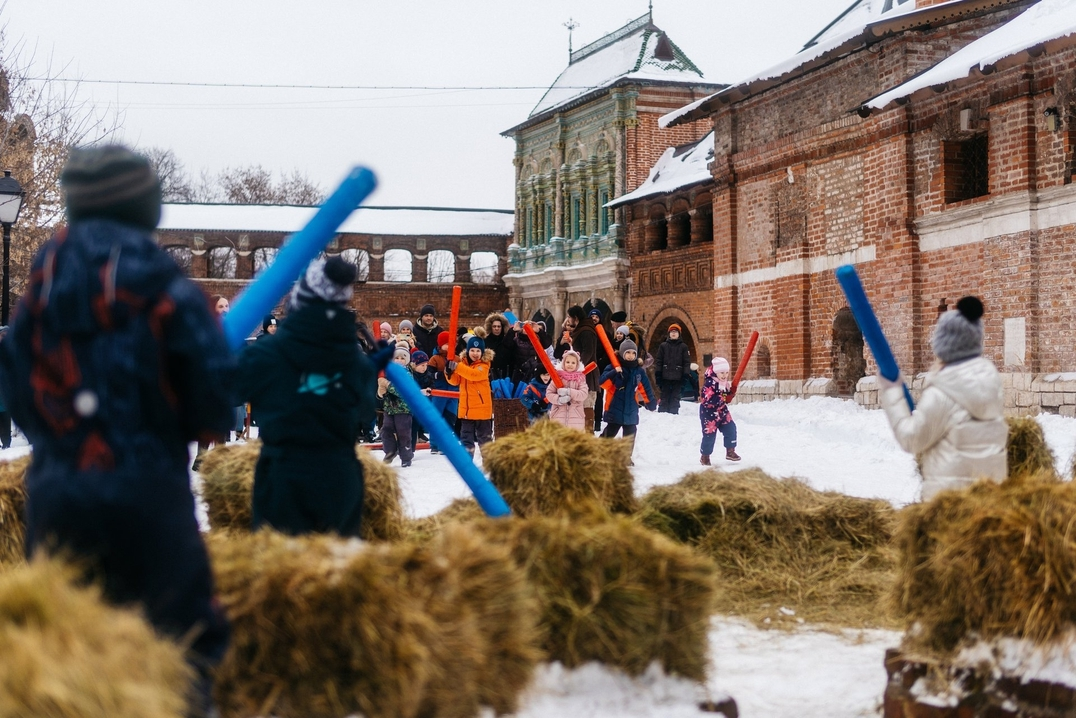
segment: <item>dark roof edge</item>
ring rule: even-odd
[[[713,183],[713,176],[708,178],[686,183],[674,189],[665,191],[656,191],[633,197],[626,199],[631,193],[627,193],[620,198],[617,198],[607,203],[604,207],[615,207],[640,201],[663,195],[671,195],[684,190],[709,183]]]
[[[940,20],[949,20],[982,11],[1019,3],[1025,0],[965,0],[959,3],[930,6],[912,11],[893,19],[883,19],[865,26],[864,30],[843,43],[779,76],[756,80],[725,88],[701,103],[697,108],[670,121],[667,127],[672,127],[701,119],[716,112],[715,103],[729,104],[738,102],[809,73],[856,50],[865,48],[895,33],[931,24]],[[735,98],[730,96],[736,91],[740,95]]]
[[[603,92],[618,87],[629,85],[651,86],[656,85],[694,86],[714,88],[719,92],[731,86],[727,84],[701,81],[657,80],[622,77],[614,82],[593,89],[575,99],[549,109],[538,115],[531,117],[519,124],[499,133],[505,137],[511,137],[513,133],[547,120],[556,114],[572,109],[592,100]]]

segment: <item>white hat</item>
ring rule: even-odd
[[[722,371],[729,371],[730,367],[729,363],[726,358],[720,357],[714,357],[712,360],[712,365],[715,371],[719,372]]]

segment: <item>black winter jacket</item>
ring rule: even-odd
[[[690,367],[690,353],[686,345],[680,337],[675,340],[668,339],[659,346],[655,362],[655,371],[659,382],[680,382]]]

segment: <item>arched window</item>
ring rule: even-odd
[[[403,249],[391,249],[386,251],[384,261],[384,280],[388,282],[412,282],[412,269],[413,259],[410,251]]]
[[[663,205],[658,204],[651,207],[648,218],[644,234],[645,236],[645,251],[650,252],[662,250],[667,247],[667,225],[665,209]]]
[[[837,392],[839,396],[850,396],[854,394],[858,380],[866,376],[866,364],[864,352],[864,338],[850,309],[846,307],[836,313],[832,327],[831,362],[833,376],[837,384]]]
[[[571,150],[567,158],[567,164],[571,165],[581,160],[582,154],[580,150],[578,148]]]
[[[455,256],[453,252],[446,250],[434,250],[429,253],[427,263],[427,281],[431,283],[450,283],[455,281]]]
[[[259,274],[274,262],[280,249],[273,247],[259,247],[253,250],[253,267],[255,276]]]
[[[766,342],[762,342],[758,346],[755,354],[756,358],[756,371],[758,378],[769,378],[772,374],[772,368],[771,351],[769,346]]]
[[[340,254],[341,258],[357,267],[357,282],[364,282],[368,281],[369,275],[369,255],[366,250],[354,248],[344,249]]]
[[[191,250],[187,247],[180,245],[175,245],[164,247],[164,251],[171,257],[184,273],[189,275],[193,256]]]
[[[491,284],[495,283],[497,277],[498,263],[499,259],[497,253],[486,251],[472,253],[470,260],[470,282],[478,284]]]
[[[237,257],[235,249],[231,247],[214,247],[208,251],[208,278],[217,279],[234,279],[236,276],[237,264]]]
[[[552,161],[550,158],[546,158],[541,162],[540,169],[540,174],[550,174],[553,168],[552,165]]]
[[[600,140],[597,145],[596,150],[596,155],[599,160],[604,159],[606,154],[610,151],[608,143],[604,140]]]

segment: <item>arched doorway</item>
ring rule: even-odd
[[[863,336],[850,309],[846,307],[837,312],[832,325],[831,362],[833,377],[836,382],[838,396],[848,397],[854,394],[857,382],[866,375],[866,365]]]

